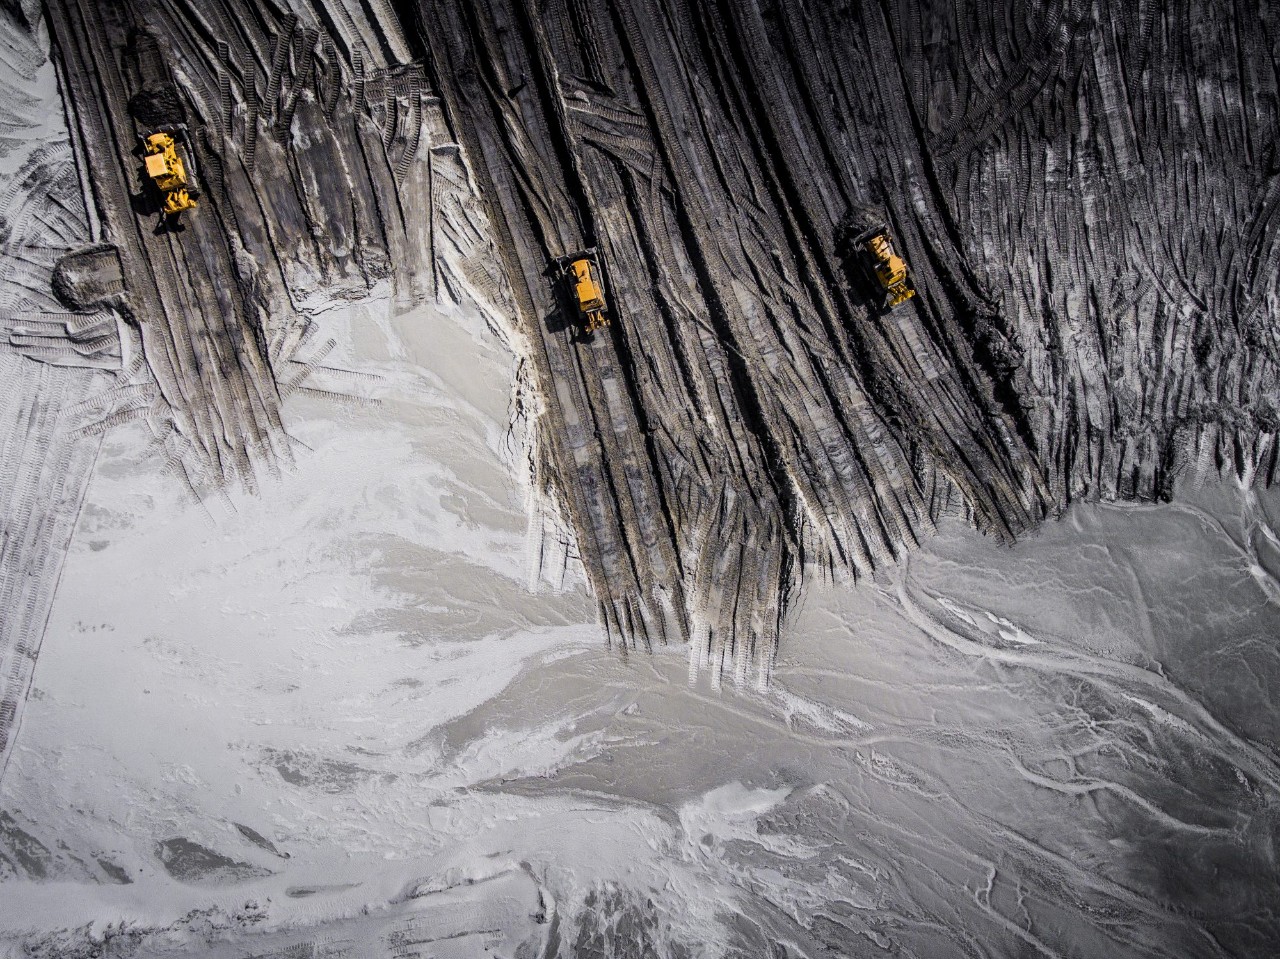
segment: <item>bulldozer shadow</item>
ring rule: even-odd
[[[545,314],[542,318],[545,327],[548,332],[554,334],[562,333],[578,325],[569,315],[563,304],[559,304],[557,308]]]
[[[849,290],[866,309],[869,316],[880,317],[888,315],[892,309],[887,303],[882,289],[874,277],[856,257],[843,255],[839,259],[844,281]]]
[[[180,235],[186,231],[186,224],[180,220],[178,215],[174,214],[162,214],[152,234],[157,236],[168,235]]]
[[[162,202],[147,189],[130,195],[130,203],[133,213],[143,220],[148,220],[154,217],[158,218],[151,234],[158,236],[183,233],[187,229],[177,216],[163,213]]]
[[[577,343],[591,343],[596,335],[594,331],[588,333],[583,323],[579,320],[576,307],[568,304],[561,304],[559,308],[546,314],[541,318],[547,331],[552,334],[561,334],[569,331],[570,342]]]
[[[584,344],[592,341],[596,333],[587,331],[575,298],[570,295],[560,278],[560,274],[548,269],[547,274],[551,282],[555,308],[541,317],[546,331],[551,334],[562,334],[568,332],[570,342],[577,344]]]
[[[157,236],[183,233],[186,227],[176,216],[163,213],[163,198],[152,186],[149,182],[144,182],[139,190],[128,195],[131,211],[141,220],[148,220],[154,217],[158,218],[152,233]],[[141,156],[143,151],[137,150],[134,155]]]

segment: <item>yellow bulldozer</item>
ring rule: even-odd
[[[177,151],[176,143],[171,130],[162,129],[145,137],[143,141],[144,151],[144,162],[147,176],[160,195],[162,212],[168,216],[173,216],[197,206],[193,187],[185,166]]]
[[[890,310],[916,295],[916,291],[908,276],[905,261],[897,253],[887,232],[881,232],[866,239],[861,245],[871,262],[872,270],[878,282],[887,295],[887,303]]]
[[[850,270],[865,277],[867,283],[881,294],[885,307],[893,309],[916,295],[905,261],[896,248],[883,216],[877,209],[869,207],[856,207],[847,217],[837,232],[836,245]]]
[[[590,334],[596,330],[609,325],[609,321],[603,287],[597,275],[600,271],[597,249],[592,247],[556,259],[560,277],[568,284],[586,333]]]

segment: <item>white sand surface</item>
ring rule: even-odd
[[[1209,484],[1169,506],[1083,505],[1010,550],[954,524],[880,579],[810,589],[788,626],[772,687],[761,693],[690,682],[685,648],[628,657],[606,650],[594,603],[571,561],[563,590],[528,587],[540,527],[509,421],[515,359],[474,311],[427,306],[399,316],[377,301],[331,309],[315,318],[340,344],[327,362],[365,375],[316,385],[353,394],[345,404],[298,394],[285,406],[297,467],[249,491],[197,505],[145,455],[146,432],[130,426],[108,434],[72,541],[0,801],[0,955],[31,957],[673,957],[1274,956],[1280,820],[1277,497]]]
[[[396,955],[394,943],[421,939],[419,955],[748,955],[765,943],[791,943],[796,953],[967,955],[980,942],[994,955],[1219,955],[1189,907],[1242,922],[1276,878],[1275,631],[1268,511],[1275,503],[1211,487],[1172,507],[1083,506],[1012,551],[955,526],[880,580],[811,591],[792,625],[769,692],[689,686],[683,648],[627,658],[607,650],[584,587],[529,592],[526,498],[506,432],[513,360],[472,313],[426,308],[395,318],[376,302],[320,317],[342,345],[335,363],[379,375],[366,404],[291,400],[288,427],[301,444],[295,471],[205,511],[138,458],[145,438],[125,429],[109,437],[69,555],[19,744],[0,794],[9,846],[27,850],[27,870],[0,883],[0,927],[14,951],[53,956],[106,940],[109,955],[274,955],[303,943],[317,955]]]

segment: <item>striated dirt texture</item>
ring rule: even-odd
[[[1274,474],[1274,14],[1239,3],[935,4],[626,0],[54,0],[1,3],[0,96],[0,327],[0,761],[0,957],[770,957],[1274,957],[1280,936],[1279,503]],[[141,173],[138,135],[179,120],[200,206],[164,228]],[[882,216],[910,266],[918,296],[889,312],[846,251],[850,223]],[[588,337],[549,261],[594,244],[612,323]],[[1172,498],[1172,505],[1082,503],[1016,551],[1003,547],[1076,500]],[[526,438],[534,482],[534,523],[510,473]],[[567,589],[531,595],[528,553]],[[857,590],[815,583],[797,610],[802,576],[864,578]],[[616,656],[600,642],[600,617],[619,648],[654,646],[654,656]]]
[[[793,62],[776,16],[769,37],[757,9],[718,9],[713,17],[656,4],[551,4],[536,17],[523,6],[441,4],[420,33],[468,152],[511,270],[525,324],[539,332],[532,354],[547,405],[547,480],[576,522],[579,547],[611,630],[632,643],[673,631],[694,643],[694,662],[765,682],[786,601],[805,562],[864,573],[891,560],[952,504],[968,503],[982,527],[1009,538],[1033,525],[1053,505],[1032,454],[973,358],[962,329],[979,305],[942,196],[924,176],[919,144],[909,133],[897,67],[888,90],[862,90],[841,64],[862,45],[893,66],[892,46],[883,18],[839,19],[828,64],[809,56]],[[892,218],[913,256],[924,295],[887,317],[849,286],[833,238],[850,208],[889,198]],[[583,342],[542,272],[549,259],[586,245],[600,245],[616,320],[607,331]],[[817,70],[840,111],[819,115],[801,67]],[[790,30],[814,28],[796,7]]]
[[[520,413],[533,411],[534,478],[568,524],[609,633],[623,648],[689,640],[692,670],[766,684],[784,616],[808,567],[834,577],[864,575],[899,558],[949,512],[1008,542],[1080,497],[1166,499],[1187,467],[1270,481],[1275,463],[1274,211],[1279,197],[1271,137],[1278,103],[1269,12],[1210,2],[853,3],[642,0],[402,0],[398,3],[272,4],[50,0],[50,25],[75,145],[97,212],[96,247],[64,260],[54,289],[78,311],[117,310],[137,348],[84,430],[145,418],[163,462],[201,498],[290,464],[292,452],[279,407],[293,391],[360,397],[362,377],[330,368],[333,390],[311,382],[329,352],[307,310],[389,286],[406,306],[447,286],[516,316],[512,340],[527,361]],[[156,228],[139,173],[138,134],[181,120],[202,206],[176,229]],[[839,237],[853,219],[882,218],[906,258],[919,296],[888,312]],[[548,268],[557,256],[597,246],[612,325],[585,336],[566,288]],[[446,277],[438,241],[483,253]],[[489,220],[458,198],[475,190]],[[453,209],[442,210],[441,184],[454,190]]]
[[[694,663],[766,679],[782,614],[806,563],[861,574],[892,560],[943,513],[959,507],[983,530],[1009,540],[1079,497],[1166,498],[1187,466],[1271,479],[1275,462],[1274,122],[1277,90],[1267,17],[1236,5],[1186,2],[850,3],[649,0],[451,3],[401,4],[471,162],[511,277],[545,405],[543,477],[574,521],[579,549],[611,632],[632,644],[673,632],[694,642]],[[867,206],[881,211],[909,262],[919,296],[885,313],[836,243],[841,223]],[[598,244],[615,322],[583,341],[544,271],[550,258]]]
[[[491,312],[504,296],[458,146],[443,139],[440,111],[393,37],[361,14],[360,26],[336,7],[309,20],[255,4],[54,0],[41,21],[37,4],[0,10],[5,18],[2,79],[13,108],[0,114],[0,155],[9,167],[0,233],[0,375],[0,522],[0,772],[8,761],[61,565],[103,434],[128,423],[143,423],[151,440],[144,456],[183,485],[197,505],[225,504],[229,487],[253,490],[293,465],[296,442],[284,427],[283,405],[294,394],[346,404],[377,403],[378,377],[325,363],[336,343],[313,317],[342,301],[391,297],[401,311],[424,299],[476,301]],[[159,127],[181,125],[178,144],[198,197],[197,209],[166,223],[143,175],[141,137]],[[54,66],[67,126],[56,121]]]
[[[333,43],[289,18],[266,22],[252,10],[202,3],[198,13],[183,4],[59,3],[49,5],[49,21],[73,137],[92,182],[92,197],[101,221],[99,250],[114,250],[116,282],[100,282],[103,267],[78,254],[64,262],[60,295],[80,309],[110,304],[136,332],[135,374],[99,408],[103,427],[137,416],[151,422],[162,460],[202,498],[231,481],[254,486],[261,471],[275,472],[293,458],[279,412],[290,392],[311,387],[307,380],[331,347],[315,341],[317,328],[303,312],[316,295],[358,298],[401,265],[395,279],[411,289],[431,263],[419,250],[403,248],[418,236],[386,202],[395,192],[389,158],[380,148],[371,161],[362,148],[371,137],[359,131],[346,101],[336,106],[340,69]],[[145,189],[139,137],[161,126],[185,124],[189,132],[179,143],[200,192],[199,207],[176,224],[160,221],[157,198]],[[301,108],[306,134],[289,132]],[[374,188],[379,178],[387,182],[381,207]]]

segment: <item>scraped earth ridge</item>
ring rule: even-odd
[[[796,861],[820,860],[812,823],[850,823],[849,796],[794,785],[775,764],[695,794],[624,800],[680,810],[678,827],[655,811],[644,841],[697,864],[686,880],[712,899],[726,884],[774,910],[752,927],[740,902],[716,949],[770,940],[777,956],[840,947],[846,932],[880,949],[919,934],[918,955],[942,954],[927,929],[979,929],[965,941],[1061,954],[1045,931],[1060,907],[1084,924],[1065,936],[1139,954],[1258,955],[1275,923],[1256,908],[1274,884],[1274,643],[1267,640],[1276,545],[1265,496],[1276,467],[1276,80],[1272,10],[1205,2],[854,3],[630,0],[249,3],[245,0],[11,0],[2,10],[5,154],[0,492],[0,764],[29,820],[0,811],[9,873],[111,883],[133,875],[101,822],[64,861],[35,797],[46,759],[16,757],[47,621],[74,534],[101,521],[103,551],[145,510],[100,505],[89,484],[129,457],[222,529],[288,488],[304,460],[348,443],[372,464],[390,447],[442,458],[424,477],[393,457],[387,475],[414,476],[421,518],[390,485],[341,487],[397,517],[368,537],[457,536],[448,550],[487,570],[476,589],[528,609],[517,628],[457,585],[434,552],[378,546],[391,593],[417,590],[387,571],[424,568],[450,599],[393,612],[365,608],[323,628],[413,636],[426,647],[453,633],[529,632],[503,684],[559,666],[546,632],[599,620],[616,648],[687,647],[689,678],[754,688],[749,709],[819,732],[815,751],[857,748],[855,768],[944,818],[980,881],[921,855],[904,901],[811,899],[829,876],[892,875],[874,853],[793,877]],[[945,730],[943,752],[965,742],[1023,783],[1091,805],[1102,820],[1153,822],[1162,865],[1196,842],[1252,873],[1199,919],[1178,911],[1197,896],[1140,870],[1093,880],[1026,832],[1043,819],[992,812],[1013,877],[973,840],[989,826],[953,790],[945,760],[887,758],[845,709],[851,690],[817,705],[772,679],[784,626],[805,581],[854,578],[889,592],[901,629],[989,666],[1051,676],[1017,713],[1026,742]],[[1009,544],[1077,501],[1181,501],[1213,476],[1231,477],[1242,499],[1195,512],[1247,581],[1249,637],[1232,645],[1246,665],[1220,702],[1160,674],[1170,651],[1148,622],[1135,649],[1063,649],[962,591],[913,592],[907,552],[962,524]],[[558,879],[514,857],[491,870],[388,877],[389,916],[351,934],[372,941],[451,914],[458,884],[487,883],[485,898],[524,903],[498,922],[527,953],[681,954],[714,919],[686,914],[684,936],[656,906],[577,862]],[[272,885],[286,853],[269,832],[194,803],[147,847],[144,868],[186,887]],[[554,708],[534,738],[550,752],[525,770],[501,733],[394,745],[430,781],[445,758],[467,758],[450,789],[497,790],[603,760],[609,736],[576,738]],[[319,743],[255,743],[249,763],[309,797],[398,788],[398,764],[349,755],[339,732]],[[448,454],[420,450],[397,430],[454,412],[530,484],[533,526],[516,549],[501,493],[478,493]],[[174,130],[198,205],[167,222],[146,179],[141,135]],[[433,352],[509,349],[516,359],[511,409],[472,404],[474,385]],[[879,223],[907,262],[916,296],[889,309],[848,237]],[[560,264],[588,249],[608,306],[608,324],[585,330]],[[370,892],[363,873],[326,883],[318,866],[287,898],[329,898],[345,916]],[[177,938],[272,926],[268,907],[224,904]],[[1084,743],[1043,734],[1039,709],[1065,695]],[[571,673],[647,668],[670,678],[670,657],[629,668],[575,646]],[[542,604],[503,585],[529,568],[558,588]],[[163,640],[133,650],[188,676],[192,659]],[[490,690],[429,720],[431,729],[494,706]],[[1114,765],[1158,769],[1186,794],[1127,779]],[[773,815],[799,817],[795,839],[758,842]],[[1184,748],[1216,757],[1205,783],[1183,771]],[[236,855],[206,829],[208,816],[235,824]],[[922,873],[965,892],[932,903]],[[787,882],[752,878],[776,854]],[[381,723],[396,714],[381,701],[356,708]],[[654,871],[636,889],[676,883],[636,849]],[[385,445],[350,438],[392,423]],[[842,685],[863,669],[823,665]],[[1115,909],[1115,927],[1080,915]],[[485,530],[487,554],[459,531]],[[596,604],[583,618],[578,576]],[[1242,702],[1262,712],[1242,731]]]

